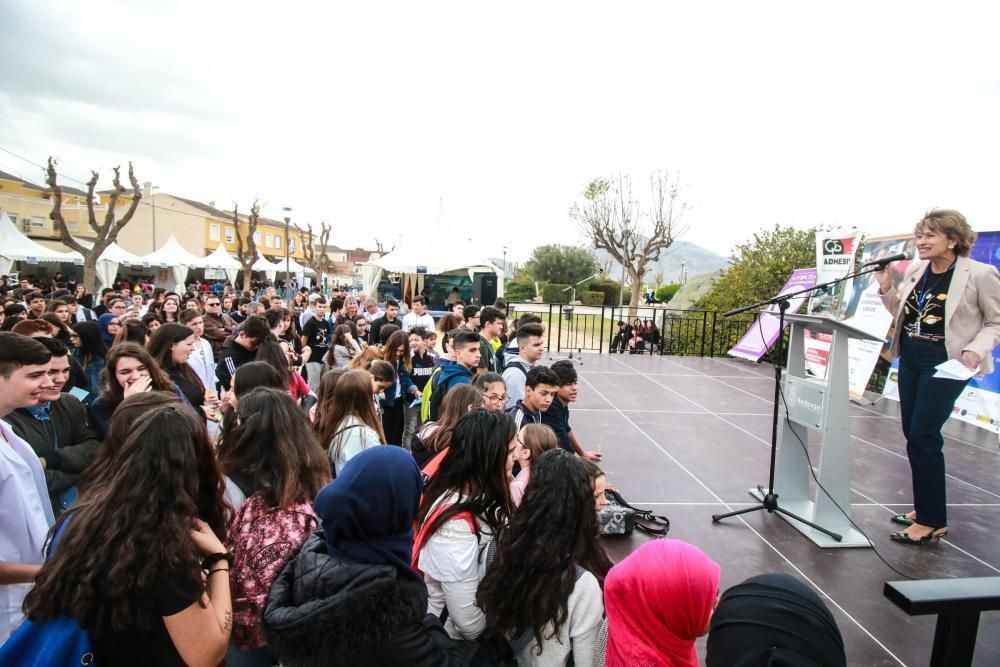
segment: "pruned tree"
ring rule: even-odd
[[[259,258],[255,237],[259,221],[260,202],[254,201],[247,219],[246,231],[245,236],[241,231],[241,224],[238,212],[238,207],[234,202],[233,221],[235,230],[236,248],[237,259],[243,267],[243,291],[250,291],[252,281],[252,268]]]
[[[681,221],[686,205],[679,201],[679,186],[676,176],[672,181],[667,171],[655,171],[650,176],[650,192],[647,200],[633,198],[631,177],[620,173],[614,180],[599,178],[590,182],[582,194],[582,200],[572,206],[570,213],[596,249],[604,250],[621,266],[632,286],[630,308],[634,310],[639,304],[642,282],[650,264],[657,262],[662,254],[686,230]]]
[[[132,163],[129,161],[128,176],[132,188],[130,204],[123,216],[116,217],[118,200],[127,192],[120,182],[120,166],[114,167],[113,185],[103,222],[98,222],[94,201],[99,175],[95,170],[87,184],[87,201],[88,223],[95,234],[93,245],[89,248],[72,237],[62,214],[62,188],[58,185],[54,159],[49,156],[46,172],[46,181],[52,193],[53,207],[49,216],[59,233],[61,242],[68,247],[82,255],[84,260],[83,284],[90,293],[96,293],[99,287],[96,265],[100,256],[117,238],[122,229],[131,221],[137,209],[142,196]]]
[[[317,252],[316,241],[311,223],[307,225],[307,233],[300,229],[299,233],[303,256],[305,264],[316,273],[317,284],[322,285],[323,277],[330,268],[332,263],[326,251],[332,228],[327,222],[322,222]]]

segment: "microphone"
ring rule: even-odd
[[[902,261],[908,259],[907,255],[904,253],[901,253],[890,256],[867,262],[868,263],[863,264],[861,268],[865,268],[875,266],[883,267],[891,262]]]

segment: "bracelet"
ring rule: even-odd
[[[213,570],[209,570],[208,574],[209,576],[214,573],[221,572],[230,572],[229,568],[218,568]]]
[[[222,553],[216,553],[203,557],[202,564],[203,569],[209,569],[211,565],[223,560],[225,560],[229,566],[231,565],[233,560],[233,554],[229,552]]]

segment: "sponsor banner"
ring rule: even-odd
[[[853,272],[854,268],[854,259],[858,244],[860,232],[857,228],[817,231],[816,238],[817,283],[820,284],[841,278]],[[848,280],[818,291],[810,299],[807,312],[812,315],[821,315],[837,320],[844,319],[846,304],[844,294],[850,291],[852,281]],[[818,378],[824,378],[826,374],[827,360],[829,356],[831,337],[806,330],[804,343],[805,351],[805,370],[807,375]]]
[[[973,424],[1000,434],[1000,370],[996,370],[990,375],[973,377],[957,401],[953,410],[952,417],[961,421]],[[1000,231],[978,233],[978,238],[970,253],[971,258],[980,262],[992,264],[1000,269]],[[893,363],[883,394],[887,398],[898,400],[898,387],[897,383],[898,357]],[[898,284],[907,263],[899,262],[892,264],[894,285]],[[1000,369],[1000,347],[993,350],[995,368]],[[902,251],[892,250],[884,254],[891,254]]]
[[[778,308],[776,304],[772,304],[767,310],[761,314],[743,337],[728,353],[729,355],[750,360],[756,362],[763,356],[774,343],[780,333],[779,329]],[[795,292],[814,286],[816,282],[817,269],[796,269],[779,293],[779,295]],[[805,301],[805,295],[790,298],[787,313],[796,313]]]

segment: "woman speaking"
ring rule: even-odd
[[[1000,274],[995,267],[969,259],[968,254],[977,237],[962,214],[955,210],[931,210],[915,227],[918,260],[910,263],[898,288],[894,290],[888,267],[875,274],[880,286],[879,293],[885,306],[896,318],[891,350],[900,356],[898,380],[902,429],[907,441],[907,453],[911,468],[914,511],[894,516],[892,521],[907,526],[906,530],[890,534],[892,539],[907,544],[921,545],[938,540],[948,533],[942,428],[967,381],[934,377],[936,366],[950,359],[958,360],[969,369],[985,375],[993,371],[993,348],[1000,339]]]

